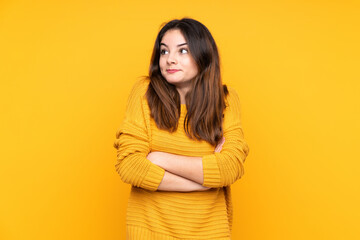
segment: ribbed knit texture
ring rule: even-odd
[[[240,120],[240,108],[239,99],[235,91],[229,87],[229,94],[227,98],[227,107],[224,113],[224,122],[223,126],[225,142],[220,153],[214,153],[214,147],[205,141],[198,141],[189,139],[184,132],[183,124],[186,113],[186,106],[181,104],[181,114],[177,131],[172,133],[157,128],[155,123],[150,116],[150,111],[145,95],[149,82],[148,80],[139,80],[134,86],[128,100],[127,108],[124,120],[117,134],[115,145],[117,149],[117,158],[116,169],[124,183],[132,184],[130,197],[128,201],[126,223],[127,239],[134,240],[153,240],[204,239],[208,240],[217,239],[231,239],[231,232],[233,217],[233,210],[230,185],[240,178],[244,173],[244,162],[249,150],[243,136]],[[204,180],[203,186],[211,187],[211,190],[194,192],[176,192],[156,191],[166,171],[145,158],[150,151],[161,151],[181,155],[202,157]]]

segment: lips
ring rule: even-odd
[[[169,73],[175,73],[181,70],[178,69],[167,69],[165,70]]]

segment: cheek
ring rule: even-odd
[[[161,71],[163,71],[164,68],[166,68],[166,60],[165,60],[162,58],[160,58],[159,61],[159,66]]]
[[[194,75],[197,75],[198,72],[196,63],[195,62],[192,58],[188,63],[188,67]]]

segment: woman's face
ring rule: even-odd
[[[198,73],[196,62],[190,54],[188,44],[185,39],[181,32],[177,29],[173,29],[166,32],[163,37],[160,44],[160,55],[159,64],[162,76],[171,84],[175,85],[177,89],[183,92],[187,92],[191,85],[191,81],[195,78]]]

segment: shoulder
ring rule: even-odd
[[[240,108],[240,100],[237,92],[234,88],[227,86],[228,93],[226,97],[226,107],[232,109],[236,108]]]
[[[130,98],[132,97],[136,97],[136,98],[140,97],[144,97],[148,88],[148,86],[150,82],[150,80],[143,78],[138,80],[137,80],[134,84],[131,90],[130,94]]]
[[[150,80],[144,79],[138,79],[133,85],[129,95],[128,96],[126,111],[127,115],[132,117],[133,118],[139,117],[143,115],[145,110],[146,112],[148,107],[148,106],[146,98],[146,93]]]
[[[226,97],[226,107],[224,113],[224,117],[225,123],[226,125],[240,121],[241,109],[240,101],[239,96],[237,92],[234,88],[228,86],[227,85],[228,93]]]
[[[134,105],[137,105],[142,104],[145,99],[146,92],[150,81],[146,79],[138,79],[133,85],[129,95],[127,105],[133,107],[137,107]]]

